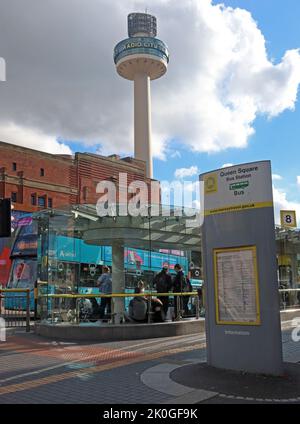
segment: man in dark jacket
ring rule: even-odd
[[[168,272],[168,267],[164,266],[161,271],[157,274],[154,280],[153,285],[156,289],[157,293],[168,293],[171,288],[172,288],[172,279],[169,273]],[[166,317],[167,315],[169,304],[169,297],[167,296],[158,296],[157,298],[161,301],[163,305],[163,310]]]
[[[186,291],[186,278],[184,275],[184,273],[180,264],[176,264],[174,267],[176,274],[173,280],[173,292],[176,293],[182,293]],[[174,303],[175,319],[179,319],[181,316],[181,310],[183,309],[183,305],[182,296],[178,297],[177,295],[174,299]]]

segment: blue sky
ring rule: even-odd
[[[300,193],[299,140],[300,105],[295,100],[300,81],[300,34],[300,0],[223,0],[224,8],[219,8],[220,0],[151,0],[151,11],[158,18],[158,36],[168,44],[171,56],[168,72],[164,77],[152,82],[152,119],[154,162],[154,178],[173,182],[176,170],[193,168],[195,181],[199,173],[215,169],[229,163],[235,164],[268,159],[272,161],[273,173],[282,176],[274,180],[274,196],[278,214],[278,208],[296,208],[300,214]],[[126,27],[128,12],[145,9],[145,0],[89,0],[88,7],[82,8],[82,0],[73,0],[71,9],[67,0],[52,0],[48,2],[28,1],[15,3],[19,0],[11,0],[3,5],[0,17],[0,57],[5,58],[7,65],[7,82],[1,85],[0,110],[0,140],[52,153],[100,152],[104,155],[112,154],[133,155],[133,85],[118,76],[113,60],[113,47],[127,36]]]
[[[300,202],[300,185],[297,186],[296,178],[300,173],[300,105],[298,100],[294,111],[286,111],[274,118],[270,119],[259,115],[254,124],[255,134],[250,137],[248,147],[240,149],[234,148],[212,154],[191,152],[176,143],[176,149],[181,153],[181,158],[171,159],[164,163],[159,160],[154,161],[155,176],[159,179],[171,179],[176,169],[184,167],[188,168],[192,165],[198,166],[199,170],[203,172],[218,168],[227,163],[235,164],[259,160],[271,159],[273,173],[281,175],[284,179],[274,182],[276,187],[285,191],[289,201]],[[276,63],[281,60],[285,51],[294,48],[300,48],[300,0],[294,0],[248,0],[224,0],[223,2],[226,6],[239,7],[250,11],[265,37],[269,57]]]

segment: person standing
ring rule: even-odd
[[[186,278],[184,275],[184,273],[180,264],[176,264],[174,267],[176,274],[173,280],[173,293],[182,293],[185,291],[186,287]],[[183,303],[182,296],[179,296],[179,301],[177,296],[175,297],[174,298],[174,302],[175,320],[180,319],[181,317],[181,312],[183,308]]]
[[[99,287],[100,292],[104,294],[111,294],[112,292],[112,281],[109,267],[105,265],[102,269],[103,271],[102,275],[98,278],[97,284]],[[100,309],[100,319],[104,319],[105,311],[109,316],[111,313],[111,297],[105,297],[101,298]]]
[[[168,266],[164,266],[160,272],[156,275],[154,280],[153,285],[156,289],[157,293],[168,293],[169,291],[172,287],[172,279],[169,273],[168,272]],[[157,298],[161,301],[163,305],[163,310],[166,318],[168,310],[169,306],[169,297],[167,296],[157,296]]]
[[[183,298],[183,308],[185,316],[189,316],[189,312],[190,313],[188,305],[190,300],[190,295],[184,295]],[[193,292],[193,287],[189,278],[188,277],[184,277],[186,278],[186,283],[184,289],[184,290],[186,293],[190,293]]]

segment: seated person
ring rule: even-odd
[[[161,322],[165,321],[166,315],[164,311],[164,306],[161,300],[157,298],[153,298],[152,297],[151,302],[152,322]]]
[[[131,321],[144,323],[148,321],[148,299],[144,296],[136,296],[131,300],[129,304],[129,308],[127,316],[127,319]],[[156,298],[151,298],[151,315],[152,321],[157,322],[161,322],[165,319],[162,302]],[[139,283],[138,287],[135,288],[135,293],[138,294],[143,293],[144,291],[143,285]]]
[[[147,322],[148,312],[148,302],[146,297],[142,296],[136,296],[130,301],[129,305],[128,316],[129,320],[132,320],[136,322]],[[139,294],[143,292],[142,288],[138,286],[138,287],[135,288],[135,294]]]

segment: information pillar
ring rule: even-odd
[[[205,216],[202,232],[206,296],[206,316],[207,356],[208,364],[218,368],[276,375],[283,375],[282,347],[276,262],[275,229],[272,189],[271,166],[269,160],[221,169],[201,175],[200,180],[204,182],[204,208]]]

